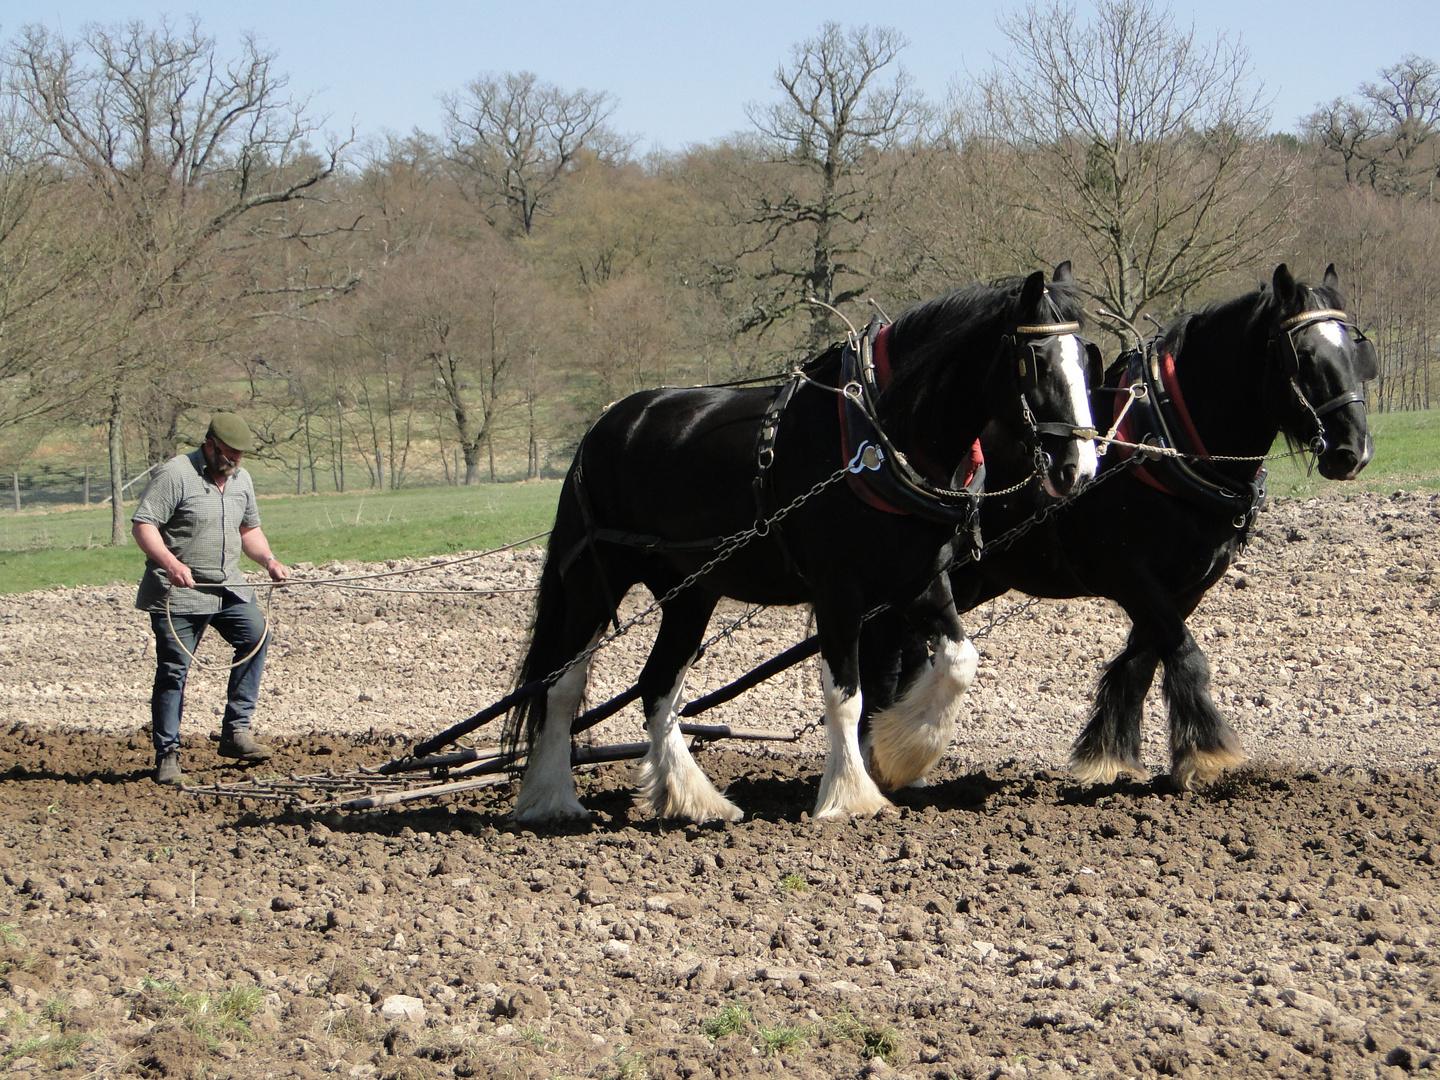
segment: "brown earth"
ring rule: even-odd
[[[817,825],[807,820],[820,762],[820,742],[712,745],[699,760],[749,815],[738,826],[693,828],[660,825],[631,807],[624,764],[583,773],[580,796],[597,814],[588,827],[544,832],[508,825],[509,785],[407,810],[318,814],[164,791],[148,781],[148,630],[126,587],[50,591],[0,599],[0,1060],[13,1074],[376,1077],[527,1076],[1399,1076],[1440,1067],[1440,797],[1437,793],[1440,497],[1340,495],[1268,509],[1252,544],[1191,621],[1214,666],[1216,699],[1243,736],[1253,765],[1199,792],[1176,795],[1165,782],[1163,713],[1152,695],[1144,745],[1156,782],[1082,789],[1062,771],[1100,666],[1123,642],[1124,622],[1103,602],[1044,603],[987,634],[959,740],[931,787],[900,792],[897,811],[873,820]],[[387,760],[505,691],[523,639],[528,595],[358,593],[298,586],[279,593],[260,733],[280,746],[272,774],[342,771]],[[774,611],[715,645],[689,687],[693,696],[802,637],[804,613]],[[791,732],[818,709],[817,674],[807,665],[704,718]],[[184,765],[193,782],[253,777],[213,756],[224,675],[210,669],[192,678]],[[372,583],[390,588],[518,588],[534,580],[536,557],[520,553]],[[639,628],[601,654],[595,700],[629,684],[648,635]],[[638,738],[634,707],[597,730],[600,742]],[[311,580],[385,568],[308,568]]]

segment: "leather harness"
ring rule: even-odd
[[[1227,513],[1236,529],[1248,529],[1266,501],[1267,470],[1261,463],[1252,478],[1238,482],[1208,462],[1208,452],[1185,403],[1176,374],[1174,352],[1160,351],[1152,338],[1143,349],[1125,350],[1110,368],[1103,382],[1123,397],[1134,387],[1144,387],[1144,394],[1136,395],[1116,434],[1125,442],[1168,448],[1186,457],[1152,455],[1133,467],[1138,479],[1159,491],[1183,499],[1203,509]],[[1127,447],[1116,447],[1119,458],[1106,457],[1106,462],[1121,461],[1138,452]]]
[[[842,355],[839,382],[842,392],[837,398],[841,461],[852,465],[847,479],[853,492],[867,505],[886,513],[920,517],[945,524],[964,525],[973,521],[976,510],[976,495],[982,482],[983,455],[978,438],[970,448],[959,488],[944,486],[951,478],[938,476],[939,470],[915,448],[908,455],[894,446],[878,422],[877,400],[892,378],[888,344],[889,326],[873,321],[855,343],[847,343]]]

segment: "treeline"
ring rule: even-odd
[[[1312,281],[1334,261],[1383,360],[1370,404],[1381,410],[1431,408],[1440,312],[1432,268],[1440,242],[1440,66],[1409,55],[1358,89],[1341,87],[1292,133],[1273,131],[1262,85],[1239,42],[1198,40],[1145,0],[1103,0],[1088,22],[1061,4],[1031,4],[1002,22],[1012,49],[994,68],[941,103],[922,98],[904,74],[904,37],[889,28],[826,25],[782,56],[746,135],[642,158],[611,123],[616,100],[605,90],[556,86],[525,72],[485,72],[445,97],[443,128],[365,142],[323,135],[289,91],[278,59],[249,39],[222,47],[197,23],[90,27],[70,38],[33,25],[14,33],[0,68],[0,467],[94,460],[95,441],[106,439],[110,491],[193,440],[213,407],[242,409],[302,490],[517,478],[563,467],[578,435],[606,402],[647,385],[719,381],[784,370],[844,329],[831,308],[863,323],[871,300],[890,313],[958,284],[1073,261],[1095,304],[1139,324],[1259,283],[1281,260]]]

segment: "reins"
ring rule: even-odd
[[[331,587],[346,591],[360,591],[428,595],[501,595],[535,591],[535,587],[491,589],[402,589],[359,585],[353,583],[421,573],[467,563],[523,546],[550,535],[547,530],[497,548],[418,567],[324,579],[288,579],[282,582],[201,583],[193,587],[197,591],[201,589],[250,588],[275,589],[295,587]],[[173,623],[171,604],[174,589],[181,586],[173,586],[166,592],[164,609],[167,626],[173,639],[192,664],[208,670],[232,670],[250,661],[260,650],[270,635],[272,623],[268,609],[275,593],[269,593],[262,616],[264,627],[255,645],[245,656],[229,664],[219,664],[202,661],[180,638]]]

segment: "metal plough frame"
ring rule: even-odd
[[[467,749],[421,757],[403,757],[374,768],[345,773],[296,774],[227,783],[183,786],[182,791],[198,796],[284,803],[286,810],[312,813],[375,810],[421,800],[445,797],[509,782],[511,770],[523,764],[524,757],[494,747],[486,749]],[[699,743],[725,738],[746,740],[795,741],[801,735],[719,725],[681,725],[681,731]],[[646,741],[581,748],[572,751],[572,767],[640,758],[648,748]]]

